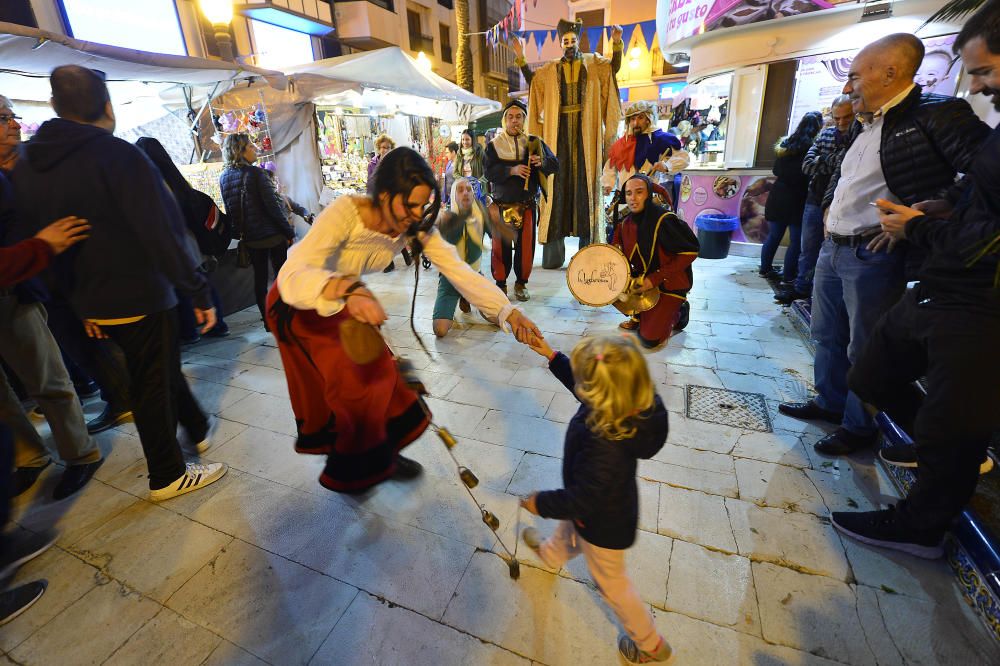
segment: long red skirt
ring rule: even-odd
[[[420,404],[417,394],[405,385],[387,347],[375,361],[365,365],[357,365],[346,356],[339,339],[340,325],[350,316],[345,309],[332,317],[323,317],[311,310],[295,310],[287,342],[277,339],[298,431],[295,449],[298,453],[327,455],[327,464],[319,480],[324,487],[337,492],[359,492],[384,480],[395,472],[397,453],[420,436],[430,423]],[[270,307],[280,298],[275,284],[268,293],[267,306],[268,325],[277,338],[278,326]]]

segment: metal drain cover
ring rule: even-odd
[[[686,385],[686,416],[692,419],[761,432],[773,432],[765,399],[762,394],[750,393],[702,386]]]

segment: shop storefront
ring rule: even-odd
[[[856,3],[838,4],[816,0],[791,3],[718,0],[660,0],[658,11],[659,42],[671,45],[663,52],[686,54],[690,59],[687,88],[675,95],[671,126],[692,154],[691,166],[683,174],[678,200],[678,213],[692,226],[699,215],[708,213],[739,217],[739,228],[732,236],[736,243],[760,244],[769,232],[763,209],[773,181],[774,144],[795,127],[804,113],[816,110],[828,115],[831,101],[841,93],[853,56],[866,44],[891,32],[912,32],[921,37],[928,53],[916,80],[929,91],[953,95],[961,88],[960,65],[952,63],[951,46],[959,26],[943,23],[920,26],[939,5],[931,0],[909,0],[893,3],[889,14],[872,14],[873,21],[862,15],[870,9]],[[760,248],[736,245],[733,251],[754,255]]]

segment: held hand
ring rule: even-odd
[[[529,164],[533,167],[539,167],[542,163],[542,157],[538,155],[529,155]]]
[[[554,351],[544,338],[540,336],[532,337],[527,344],[534,351],[547,359],[551,357]]]
[[[658,161],[652,166],[651,173],[655,173],[660,172],[666,173],[669,171],[669,167],[662,161]]]
[[[642,291],[644,292],[652,289],[656,286],[648,278],[644,278],[642,284]]]
[[[613,25],[611,31],[611,37],[613,42],[622,42],[623,30],[622,26],[618,25]]]
[[[216,325],[217,321],[216,311],[214,307],[212,308],[204,309],[194,308],[194,311],[196,322],[203,325],[200,331],[203,334],[209,331]]]
[[[370,291],[366,289],[358,289],[347,297],[346,303],[349,314],[359,321],[375,326],[379,326],[386,321],[387,316],[381,305]]]
[[[90,226],[87,220],[73,216],[68,216],[55,221],[37,233],[34,237],[44,241],[49,245],[54,254],[58,255],[73,245],[87,238]]]
[[[513,309],[507,319],[507,322],[511,327],[517,341],[523,344],[528,344],[535,337],[542,338],[542,334],[535,324],[518,310]]]
[[[526,178],[530,177],[530,167],[527,165],[521,164],[511,168],[511,175]]]
[[[884,248],[887,252],[891,252],[894,248],[898,241],[890,232],[881,232],[872,239],[867,245],[867,249],[872,252],[881,252]]]
[[[912,219],[923,214],[920,210],[902,205],[892,203],[884,199],[879,199],[875,202],[878,206],[880,215],[880,222],[884,233],[890,234],[895,241],[905,239],[905,225]]]
[[[519,505],[533,515],[539,515],[537,504],[537,493],[532,493],[531,495],[521,498]]]
[[[512,36],[509,40],[509,44],[514,53],[517,58],[524,58],[524,49],[522,41],[516,36]]]
[[[107,339],[108,336],[104,333],[98,324],[89,319],[83,320],[85,330],[88,337],[96,339]]]

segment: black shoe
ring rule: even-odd
[[[825,409],[817,405],[814,400],[810,400],[804,403],[779,403],[778,410],[780,413],[793,418],[804,420],[819,420],[828,422],[836,425],[840,425],[843,419],[843,413]]]
[[[886,445],[879,452],[879,456],[886,464],[899,467],[912,468],[918,468],[918,463],[915,446],[910,445]],[[990,472],[994,467],[994,461],[988,454],[978,468],[980,475]]]
[[[385,273],[389,273],[395,271],[396,269],[394,262],[392,262],[382,271]]]
[[[814,449],[819,453],[830,456],[851,454],[874,445],[878,435],[863,436],[852,433],[843,428],[837,428],[834,432],[818,440],[814,445]]]
[[[393,474],[393,478],[404,480],[414,479],[422,474],[423,468],[421,464],[416,461],[405,457],[401,455],[396,455],[396,468]]]
[[[127,421],[131,419],[133,415],[130,410],[121,410],[108,404],[99,416],[87,423],[87,429],[89,434],[93,435],[107,430],[119,424]]]
[[[679,332],[684,330],[688,324],[690,319],[690,303],[685,300],[680,307],[678,321],[673,325],[673,330]]]
[[[44,465],[33,467],[19,467],[15,469],[11,476],[11,497],[16,497],[22,494],[32,487],[42,473],[53,461],[49,460]]]
[[[56,486],[53,492],[53,499],[57,501],[67,498],[74,494],[84,487],[104,461],[103,458],[95,462],[76,465],[69,465]]]
[[[791,287],[780,287],[775,294],[775,301],[784,305],[789,305],[796,300],[804,299],[809,297],[809,294],[804,294]]]
[[[18,568],[48,550],[56,541],[59,535],[55,530],[48,530],[38,533],[21,530],[16,538],[11,538],[10,534],[4,535],[4,539],[7,543],[3,551],[0,551],[0,581],[5,580],[14,574]]]
[[[766,271],[762,270],[758,270],[758,275],[763,278],[770,282],[775,283],[780,282],[782,278],[782,274],[774,269],[772,268]]]
[[[100,388],[96,382],[92,381],[86,384],[75,384],[74,387],[76,393],[81,401],[97,396],[100,392]]]
[[[48,581],[42,580],[30,582],[15,588],[0,593],[0,625],[4,625],[17,617],[33,605],[45,592]]]
[[[937,559],[943,555],[943,534],[937,531],[925,530],[914,530],[902,525],[898,514],[893,507],[885,510],[862,512],[834,512],[831,516],[832,525],[842,533],[863,543],[901,551],[924,559]]]
[[[204,334],[204,337],[219,338],[223,338],[230,335],[230,330],[229,326],[223,323],[222,325],[218,324]]]

